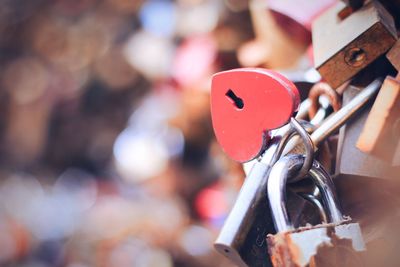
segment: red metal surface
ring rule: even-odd
[[[243,162],[249,161],[259,156],[265,148],[270,137],[270,130],[278,128],[287,123],[299,106],[300,101],[299,92],[293,83],[280,74],[273,71],[259,68],[241,68],[228,71],[220,72],[213,76],[211,95],[211,110],[213,127],[217,140],[226,154],[236,161]]]

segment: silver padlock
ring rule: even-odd
[[[297,132],[301,137],[305,146],[308,158],[313,158],[313,145],[308,134],[301,124],[292,117],[290,124],[284,126],[277,131],[264,155],[263,160],[254,165],[241,190],[234,207],[228,217],[217,239],[214,244],[216,250],[230,259],[238,266],[243,267],[249,266],[254,267],[267,267],[271,266],[268,256],[265,252],[267,250],[265,238],[267,234],[272,232],[274,228],[268,211],[269,209],[265,196],[265,188],[267,181],[269,171],[272,166],[279,158],[286,144],[293,136]],[[302,213],[305,208],[306,201],[296,194],[288,192],[289,203],[293,203],[289,209],[291,214],[297,217],[293,220],[300,220],[297,215]],[[303,165],[297,176],[305,175],[311,167],[312,161]],[[302,122],[306,127],[309,124]]]
[[[271,170],[268,182],[268,197],[272,215],[277,234],[267,236],[268,248],[272,263],[274,267],[291,266],[356,266],[363,266],[363,256],[362,251],[365,251],[365,246],[360,227],[358,223],[350,223],[350,218],[342,215],[331,178],[320,164],[314,160],[313,165],[309,172],[309,176],[319,190],[321,198],[329,223],[324,223],[314,226],[309,225],[295,229],[289,219],[286,207],[286,184],[291,179],[302,166],[305,160],[304,156],[300,155],[289,155],[282,158],[275,164]]]
[[[269,214],[266,193],[267,184],[271,168],[283,152],[285,154],[293,150],[301,140],[292,143],[288,142],[290,134],[291,125],[286,125],[278,130],[270,142],[269,146],[261,158],[256,161],[246,179],[240,191],[236,201],[219,234],[217,239],[214,244],[217,251],[229,259],[238,266],[261,266],[263,267],[270,266],[265,237],[268,233],[272,233],[273,227]],[[378,79],[373,82],[337,112],[333,114],[321,123],[317,129],[310,135],[315,148],[330,135],[336,131],[351,118],[375,96],[379,89],[382,82]],[[304,110],[307,110],[307,101],[304,101],[305,106]],[[302,209],[297,206],[297,214]]]

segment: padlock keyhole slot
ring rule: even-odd
[[[364,64],[364,63],[367,59],[367,56],[364,50],[360,48],[356,47],[353,48],[345,52],[345,62],[349,65],[354,67],[358,67]]]
[[[244,108],[244,104],[243,100],[239,97],[230,89],[229,89],[225,95],[229,98],[238,109],[242,109]]]

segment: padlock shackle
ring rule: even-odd
[[[336,193],[335,186],[330,176],[323,167],[318,161],[314,160],[312,168],[310,170],[309,174],[315,185],[319,190],[324,206],[327,212],[328,218],[330,223],[341,223],[344,219],[338,199]]]
[[[260,160],[255,163],[250,172],[246,178],[233,207],[230,212],[214,244],[216,250],[227,257],[240,266],[244,264],[240,254],[240,250],[244,243],[247,235],[254,222],[257,213],[262,202],[265,201],[266,195],[267,182],[271,168],[280,157],[288,142],[295,134],[299,132],[292,124],[288,124],[278,129],[277,129],[272,138],[267,149]],[[307,129],[311,127],[310,123],[305,121],[300,121],[300,126]]]
[[[324,96],[327,97],[328,105],[332,106],[333,109],[336,113],[341,107],[341,100],[339,95],[328,83],[324,82],[321,82],[317,83],[310,89],[308,97],[310,99],[311,103],[309,110],[308,108],[309,118],[313,119],[316,115],[319,110],[320,102],[320,96]],[[325,100],[321,99],[321,103]]]
[[[299,193],[299,194],[302,198],[306,200],[311,204],[317,209],[321,219],[322,224],[323,223],[328,223],[327,215],[324,208],[322,204],[318,198],[314,193]],[[319,196],[319,190],[317,193],[318,193]]]
[[[277,161],[271,170],[268,182],[268,198],[275,227],[278,232],[288,231],[294,228],[293,224],[290,222],[286,206],[286,187],[287,181],[294,177],[304,163],[305,159],[303,155],[288,155]],[[339,223],[343,221],[343,216],[340,209],[340,206],[335,193],[334,185],[330,177],[320,164],[315,159],[309,173],[310,177],[318,188],[320,192],[323,204],[330,223]]]

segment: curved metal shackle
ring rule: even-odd
[[[288,142],[297,132],[302,131],[296,124],[290,123],[276,130],[268,145],[268,147],[261,158],[256,162],[247,176],[235,202],[214,244],[217,251],[231,259],[236,263],[242,261],[239,251],[243,245],[250,230],[253,226],[254,221],[259,210],[260,203],[265,202],[267,190],[266,191],[270,171],[272,167],[280,158]],[[302,128],[309,129],[311,124],[306,121],[300,121],[299,123]],[[313,160],[313,155],[309,157]],[[311,164],[307,168],[311,168]]]
[[[312,166],[314,157],[314,145],[309,134],[296,119],[292,117],[290,121],[291,126],[295,129],[296,132],[301,138],[305,147],[305,159],[301,168],[297,174],[295,178],[300,179],[304,177],[308,173]]]
[[[311,193],[299,193],[299,194],[302,198],[306,200],[311,204],[317,209],[321,219],[322,223],[328,223],[327,215],[323,206],[319,199],[318,200],[317,196]],[[319,194],[319,190],[317,193]]]
[[[268,182],[267,189],[268,198],[274,223],[277,232],[281,232],[291,230],[294,228],[290,221],[286,207],[286,182],[296,175],[303,165],[305,160],[303,155],[293,154],[284,157],[277,161],[271,170]],[[320,191],[322,202],[326,211],[328,219],[330,223],[339,223],[343,221],[343,216],[341,212],[339,203],[336,196],[334,185],[329,175],[318,162],[314,160],[313,164],[309,172],[311,178]]]
[[[317,83],[311,88],[309,92],[309,96],[308,96],[311,102],[310,108],[308,110],[310,119],[314,118],[318,111],[319,105],[319,98],[321,95],[325,95],[328,99],[330,104],[335,112],[339,110],[341,107],[341,100],[339,95],[328,83],[322,82],[318,82],[320,83]]]
[[[271,140],[269,147],[273,149],[267,149],[261,161],[271,166],[271,167],[278,161],[290,139],[297,135],[302,139],[305,146],[306,156],[307,159],[314,159],[314,145],[309,134],[306,129],[311,130],[312,125],[306,121],[297,121],[293,116],[289,123],[278,130]],[[312,160],[306,161],[301,170],[300,173],[305,175],[311,167],[312,163]]]

